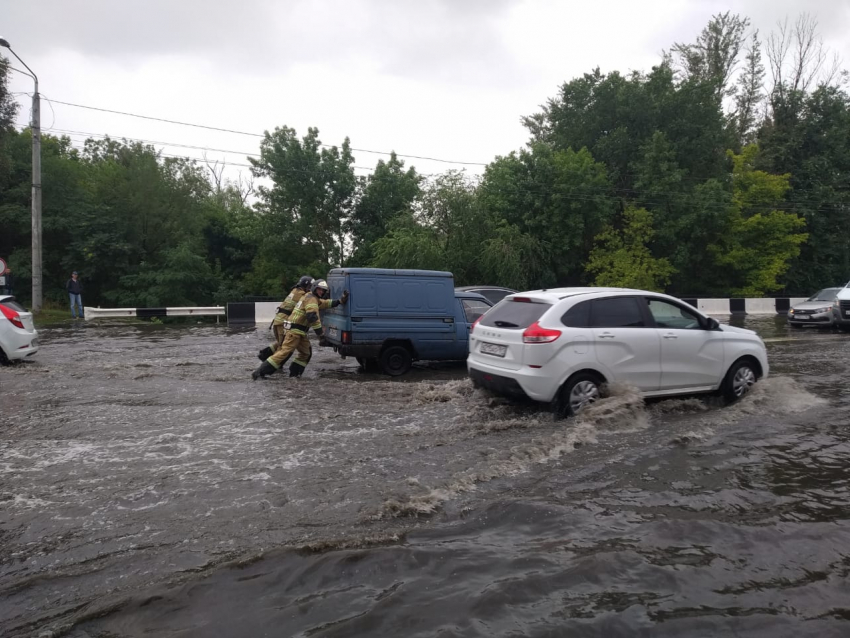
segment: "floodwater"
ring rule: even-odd
[[[318,348],[304,378],[249,379],[268,332],[215,326],[137,326],[91,322],[42,330],[42,349],[33,362],[0,370],[0,635],[95,637],[587,636],[790,637],[850,636],[850,334],[787,330],[781,318],[732,318],[767,340],[773,375],[736,406],[722,407],[715,399],[676,399],[646,404],[624,387],[577,420],[557,422],[540,406],[509,404],[471,388],[462,365],[419,366],[402,380],[362,373],[355,363]]]

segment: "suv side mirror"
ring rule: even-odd
[[[706,322],[706,330],[713,331],[719,329],[720,325],[716,319],[709,317]]]

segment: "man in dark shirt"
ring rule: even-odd
[[[79,318],[83,318],[83,306],[81,298],[81,294],[83,289],[82,285],[78,278],[78,274],[75,270],[66,284],[66,288],[69,294],[72,318],[76,318],[75,305],[79,308]]]

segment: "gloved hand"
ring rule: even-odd
[[[347,302],[350,294],[348,290],[344,290],[343,294],[342,295],[339,300],[341,305],[345,305]]]

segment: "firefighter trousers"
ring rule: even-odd
[[[267,361],[277,369],[279,369],[287,362],[294,352],[297,354],[293,362],[305,368],[312,355],[312,348],[308,336],[301,334],[297,334],[292,331],[288,331],[281,346]]]
[[[282,345],[284,341],[286,334],[286,329],[284,324],[275,324],[272,328],[275,341],[271,344],[271,348],[275,350],[279,349]]]

